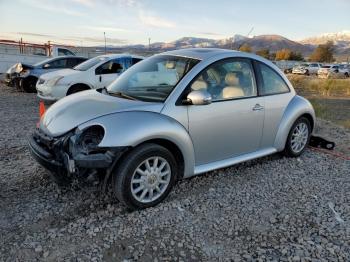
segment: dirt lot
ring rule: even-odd
[[[158,261],[162,260],[182,261],[251,260],[312,261],[350,261],[350,161],[308,149],[302,157],[294,159],[274,155],[179,182],[166,201],[154,208],[130,213],[109,195],[101,195],[95,188],[88,186],[77,186],[71,189],[61,189],[52,182],[47,171],[33,161],[26,146],[26,136],[32,132],[38,117],[38,102],[34,94],[15,93],[11,89],[0,86],[0,257],[0,261],[101,261]],[[328,122],[319,120],[317,130],[341,145],[337,150],[349,155],[350,134],[348,130]]]

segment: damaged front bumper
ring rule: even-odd
[[[73,132],[61,137],[55,138],[49,136],[37,129],[32,136],[28,137],[28,142],[31,153],[38,163],[50,171],[60,175],[70,175],[79,174],[81,170],[92,169],[90,170],[103,169],[108,170],[113,168],[114,164],[126,149],[125,147],[104,148],[99,151],[87,154],[83,152],[79,152],[74,146],[74,139],[70,138],[75,136]]]

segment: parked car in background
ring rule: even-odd
[[[107,86],[119,76],[123,72],[133,65],[144,59],[141,57],[128,54],[111,54],[109,55],[104,55],[93,58],[71,69],[66,69],[42,75],[37,83],[36,87],[39,98],[46,101],[56,101],[65,96],[85,90],[94,89]]]
[[[310,75],[314,74],[315,76],[320,68],[321,68],[322,64],[318,63],[303,63],[303,64],[293,67],[292,72],[294,74]]]
[[[321,78],[348,78],[350,74],[350,69],[349,65],[344,64],[340,65],[336,64],[329,64],[331,65],[326,65],[321,68],[318,72],[318,77]]]
[[[345,78],[349,78],[350,76],[350,65],[348,64],[340,64],[339,67],[339,72],[344,75]]]
[[[16,86],[23,90],[27,92],[36,92],[36,83],[40,76],[43,74],[66,68],[72,68],[88,59],[84,57],[74,56],[59,56],[61,57],[50,58],[33,65],[29,65],[20,63],[15,64],[14,66],[9,69],[5,76],[5,80],[9,85]]]
[[[177,50],[155,55],[142,61],[129,69],[108,87],[86,91],[66,97],[51,106],[41,118],[38,128],[28,142],[34,158],[51,172],[56,179],[67,180],[77,175],[81,178],[95,176],[105,185],[110,182],[117,198],[125,205],[132,209],[139,209],[154,206],[164,199],[178,180],[207,172],[278,152],[284,152],[287,156],[298,157],[304,152],[315,124],[315,114],[311,104],[304,98],[297,95],[288,79],[272,62],[253,54],[221,49],[194,48]]]

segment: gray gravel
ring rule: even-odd
[[[301,158],[291,159],[276,155],[217,171],[179,182],[165,202],[153,208],[130,213],[110,195],[102,195],[93,187],[87,186],[71,189],[61,189],[52,182],[47,172],[33,161],[27,149],[25,137],[32,132],[38,117],[38,102],[34,94],[13,93],[9,88],[0,86],[0,177],[0,261],[102,261],[161,261],[165,260],[186,261],[246,260],[251,261],[279,260],[284,261],[350,261],[350,162],[308,149]],[[339,141],[349,138],[349,132],[321,120],[317,131],[331,131],[328,135]]]

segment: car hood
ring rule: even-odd
[[[43,74],[40,78],[44,80],[52,79],[53,78],[57,76],[61,76],[65,77],[73,75],[80,74],[81,72],[81,71],[70,69],[61,69],[59,70],[55,70],[57,71],[50,72]]]
[[[67,96],[54,104],[46,111],[40,122],[40,129],[42,130],[47,134],[54,137],[60,136],[86,122],[105,115],[110,114],[128,111],[141,111],[160,112],[163,106],[163,103],[154,103],[132,100],[116,97],[101,93],[101,90],[89,90]]]
[[[8,74],[19,73],[24,69],[33,69],[34,67],[34,66],[27,64],[19,63],[17,63],[15,64],[9,68],[6,72]]]

